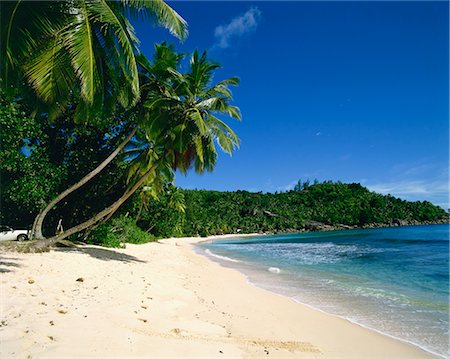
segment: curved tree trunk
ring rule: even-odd
[[[43,223],[46,216],[54,206],[71,193],[82,186],[102,171],[120,152],[132,138],[136,132],[138,127],[136,126],[122,143],[101,163],[94,170],[90,172],[79,181],[64,191],[60,194],[47,205],[37,216],[34,221],[30,236],[32,239],[43,240],[44,238],[42,231]]]
[[[89,236],[91,232],[101,225],[109,220],[120,207],[117,207],[110,212],[104,217],[89,228],[87,232],[84,236],[83,238],[85,239]],[[126,195],[129,192],[125,192]]]
[[[115,202],[111,205],[88,220],[73,227],[67,230],[63,233],[46,239],[41,240],[35,243],[34,248],[41,249],[45,248],[57,242],[83,230],[88,228],[117,210],[131,195],[135,193],[138,188],[145,182],[152,172],[156,170],[158,163],[156,163],[128,190]]]
[[[136,224],[139,221],[142,210],[144,206],[143,198],[142,200],[141,198],[141,203],[136,217],[135,222]]]

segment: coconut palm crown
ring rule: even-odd
[[[140,116],[142,123],[140,124],[141,132],[129,146],[127,154],[131,158],[129,179],[138,178],[155,162],[161,163],[160,169],[169,179],[173,177],[173,171],[178,170],[184,174],[191,166],[199,173],[214,170],[217,158],[216,144],[225,152],[231,155],[239,145],[239,139],[233,131],[219,116],[226,116],[239,120],[241,116],[238,107],[229,104],[233,96],[228,86],[240,84],[236,76],[213,84],[213,74],[220,66],[207,58],[207,53],[195,51],[191,57],[188,71],[183,74],[177,71],[184,56],[176,53],[172,47],[164,43],[156,46],[153,63],[141,63],[142,83],[142,92]]]
[[[49,117],[56,117],[69,103],[77,105],[77,117],[85,120],[93,112],[111,108],[117,101],[126,109],[138,101],[140,94],[138,69],[136,57],[139,43],[129,19],[133,17],[149,17],[179,38],[184,39],[187,34],[187,25],[183,18],[162,0],[118,0],[19,1],[1,1],[1,76],[0,85],[4,91],[23,85],[24,81],[31,86],[38,98],[46,107]]]

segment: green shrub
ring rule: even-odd
[[[150,242],[155,240],[155,237],[145,232],[136,225],[135,221],[132,218],[121,216],[101,225],[91,232],[87,240],[88,244],[95,244],[107,247],[113,247],[117,248],[122,246],[123,243],[127,243],[140,244]]]
[[[99,226],[88,235],[87,242],[89,244],[94,244],[106,247],[118,248],[121,247],[121,243],[117,234],[113,232],[113,229],[111,223],[106,223]]]
[[[122,216],[112,221],[113,226],[119,229],[117,232],[122,243],[123,242],[137,244],[147,243],[156,240],[154,236],[147,233],[137,226],[134,219],[128,217]]]

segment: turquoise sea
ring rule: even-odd
[[[431,225],[323,232],[298,233],[212,241],[199,244],[197,250],[223,265],[243,272],[253,284],[290,297],[297,301],[336,315],[391,336],[407,341],[436,354],[449,358],[449,225]]]

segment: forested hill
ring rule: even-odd
[[[158,236],[183,235],[205,235],[226,233],[279,232],[310,230],[324,230],[359,227],[376,227],[380,226],[448,222],[448,215],[443,209],[427,201],[410,202],[387,195],[375,193],[356,183],[349,184],[329,181],[322,183],[299,183],[294,190],[280,193],[254,193],[245,191],[225,192],[202,190],[183,190],[186,208],[184,213],[172,211],[164,201],[150,205],[140,219],[140,226],[150,228],[153,233]]]

